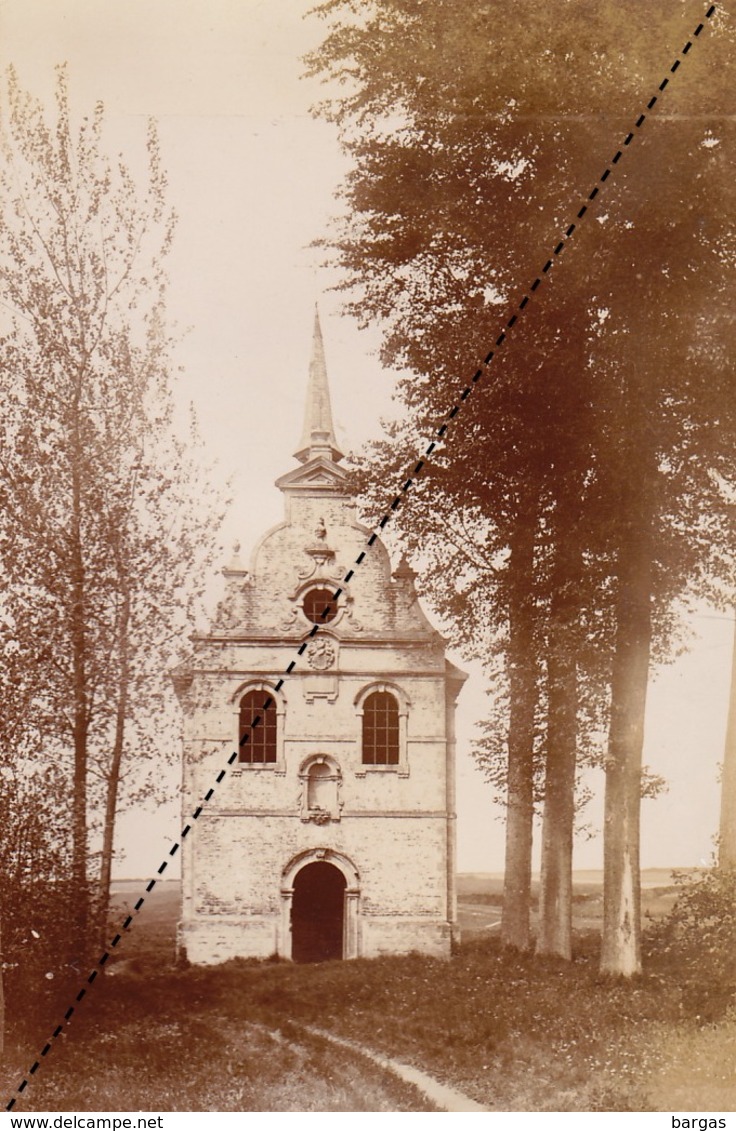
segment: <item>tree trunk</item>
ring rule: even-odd
[[[83,453],[79,434],[78,399],[74,409],[72,464],[71,535],[71,592],[70,625],[73,683],[72,725],[74,748],[72,835],[72,871],[75,933],[74,944],[77,956],[81,959],[86,953],[89,943],[88,937],[90,896],[87,875],[88,842],[87,837],[87,774],[88,696],[86,664],[86,643],[85,570],[82,540],[82,493],[81,486]]]
[[[128,706],[129,682],[128,636],[130,617],[130,600],[127,584],[121,583],[122,603],[119,630],[119,668],[114,741],[110,765],[107,777],[106,800],[97,913],[100,944],[104,947],[107,941],[112,862],[114,851],[114,840],[118,795],[124,747],[125,726]]]
[[[606,973],[628,976],[641,972],[640,873],[639,850],[640,834],[641,777],[645,709],[650,657],[652,569],[651,538],[651,517],[645,504],[639,507],[638,520],[633,517],[635,504],[631,502],[632,515],[619,549],[617,574],[616,633],[611,685],[611,711],[606,773],[604,829],[604,906],[601,969]]]
[[[2,1057],[4,1050],[5,1024],[5,1006],[4,983],[3,951],[2,946],[2,917],[0,914],[0,1058]]]
[[[510,705],[508,744],[507,794],[505,865],[501,938],[504,944],[522,950],[530,946],[531,865],[533,829],[534,779],[533,753],[537,690],[534,631],[533,567],[534,541],[533,527],[519,526],[513,537],[509,567],[511,581],[508,649]]]
[[[547,725],[539,912],[536,952],[572,959],[572,865],[575,811],[575,790],[577,755],[578,675],[576,658],[578,645],[582,563],[580,547],[580,485],[564,478],[556,484],[558,492],[555,501],[553,565],[550,581],[550,612],[547,636]]]
[[[570,630],[553,619],[553,639],[549,641],[547,748],[545,774],[541,872],[539,902],[539,925],[535,952],[540,955],[555,955],[569,960],[572,956],[572,863],[574,828],[577,731],[577,672]]]
[[[730,696],[722,772],[718,857],[719,867],[723,869],[736,868],[736,620],[734,626],[734,645],[732,663]]]

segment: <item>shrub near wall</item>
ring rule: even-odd
[[[674,875],[680,890],[674,907],[664,919],[647,930],[645,941],[646,953],[657,960],[657,966],[675,975],[682,986],[682,1003],[685,1014],[706,1021],[719,1020],[733,1003],[736,995],[736,869],[713,868],[696,875],[682,873]]]

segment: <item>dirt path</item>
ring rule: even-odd
[[[442,1083],[415,1067],[384,1056],[367,1047],[312,1026],[302,1026],[310,1033],[336,1045],[367,1058],[378,1066],[417,1088],[420,1092],[441,1110],[448,1112],[486,1112],[492,1109],[479,1104],[463,1093]]]

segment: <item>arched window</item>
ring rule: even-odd
[[[396,698],[388,691],[375,691],[366,697],[363,704],[362,721],[362,762],[366,765],[398,765],[400,759],[399,708]]]
[[[239,759],[240,763],[264,764],[277,762],[277,706],[273,699],[265,689],[247,691],[240,700],[239,709]],[[264,707],[270,698],[270,706]]]

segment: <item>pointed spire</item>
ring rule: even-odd
[[[322,336],[317,305],[315,303],[315,315],[312,354],[309,370],[309,376],[303,432],[298,450],[294,454],[300,462],[305,463],[320,456],[334,462],[338,462],[344,457],[337,445],[332,419],[330,397]]]

